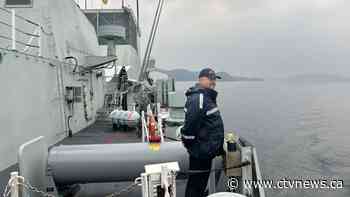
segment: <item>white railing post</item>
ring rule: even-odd
[[[158,119],[158,121],[159,133],[161,138],[161,142],[164,142],[164,134],[162,126],[163,126],[162,123],[162,119]]]
[[[12,50],[16,50],[16,21],[15,23],[16,17],[15,11],[13,8],[11,11],[12,17],[11,21],[12,19]]]
[[[144,119],[145,119],[144,111],[142,111],[141,114],[141,119],[142,127],[141,125],[142,133],[142,141],[144,144],[145,140],[145,131],[146,133],[145,127],[145,123]]]
[[[39,46],[38,51],[38,56],[42,56],[42,40],[41,31],[41,27],[39,24],[38,29],[38,48]]]
[[[160,103],[157,103],[157,110],[158,124],[159,134],[161,138],[161,142],[164,142],[164,136],[163,129],[162,125],[163,127],[162,120],[163,122],[161,112]]]
[[[19,194],[18,187],[19,189],[18,185],[19,187],[18,182],[19,184],[18,179],[18,172],[11,172],[11,181],[10,183],[11,187],[10,191],[11,189],[11,197],[19,197]]]

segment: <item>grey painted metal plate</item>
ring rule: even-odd
[[[18,156],[19,167],[20,175],[24,177],[26,181],[30,183],[33,186],[45,192],[46,184],[46,171],[47,161],[48,147],[43,136],[41,136],[23,144],[19,147]],[[29,195],[28,191],[24,190],[24,196],[30,196],[32,197],[41,196],[36,193],[31,193]]]

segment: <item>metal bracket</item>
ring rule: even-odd
[[[159,164],[147,165],[145,167],[145,173],[141,173],[142,185],[142,197],[175,197],[176,195],[176,172],[180,171],[178,162],[172,162],[168,163],[163,163]]]

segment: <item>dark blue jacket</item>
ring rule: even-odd
[[[188,89],[186,93],[187,99],[185,106],[185,122],[183,127],[181,130],[182,140],[190,155],[197,158],[213,158],[217,155],[222,154],[222,148],[224,140],[224,127],[223,123],[216,101],[217,96],[217,92],[213,89],[201,88],[197,83],[197,85]]]

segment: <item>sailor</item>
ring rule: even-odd
[[[126,70],[125,66],[122,66],[122,67],[119,74],[118,79],[118,90],[121,92],[125,92],[122,95],[121,99],[121,103],[122,109],[123,110],[127,111],[128,110],[127,99],[127,92],[126,94],[128,83],[128,74]],[[126,130],[126,125],[124,125],[124,130]]]
[[[189,154],[189,171],[203,171],[200,173],[190,173],[187,184],[185,195],[187,197],[200,197],[205,196],[205,191],[210,173],[212,161],[214,157],[223,153],[224,131],[224,126],[217,104],[216,99],[218,93],[214,90],[216,85],[216,79],[221,79],[221,77],[217,76],[213,70],[209,68],[206,68],[200,71],[198,83],[193,87],[190,88],[185,92],[187,99],[185,106],[185,122],[183,127],[181,130],[182,141]]]

